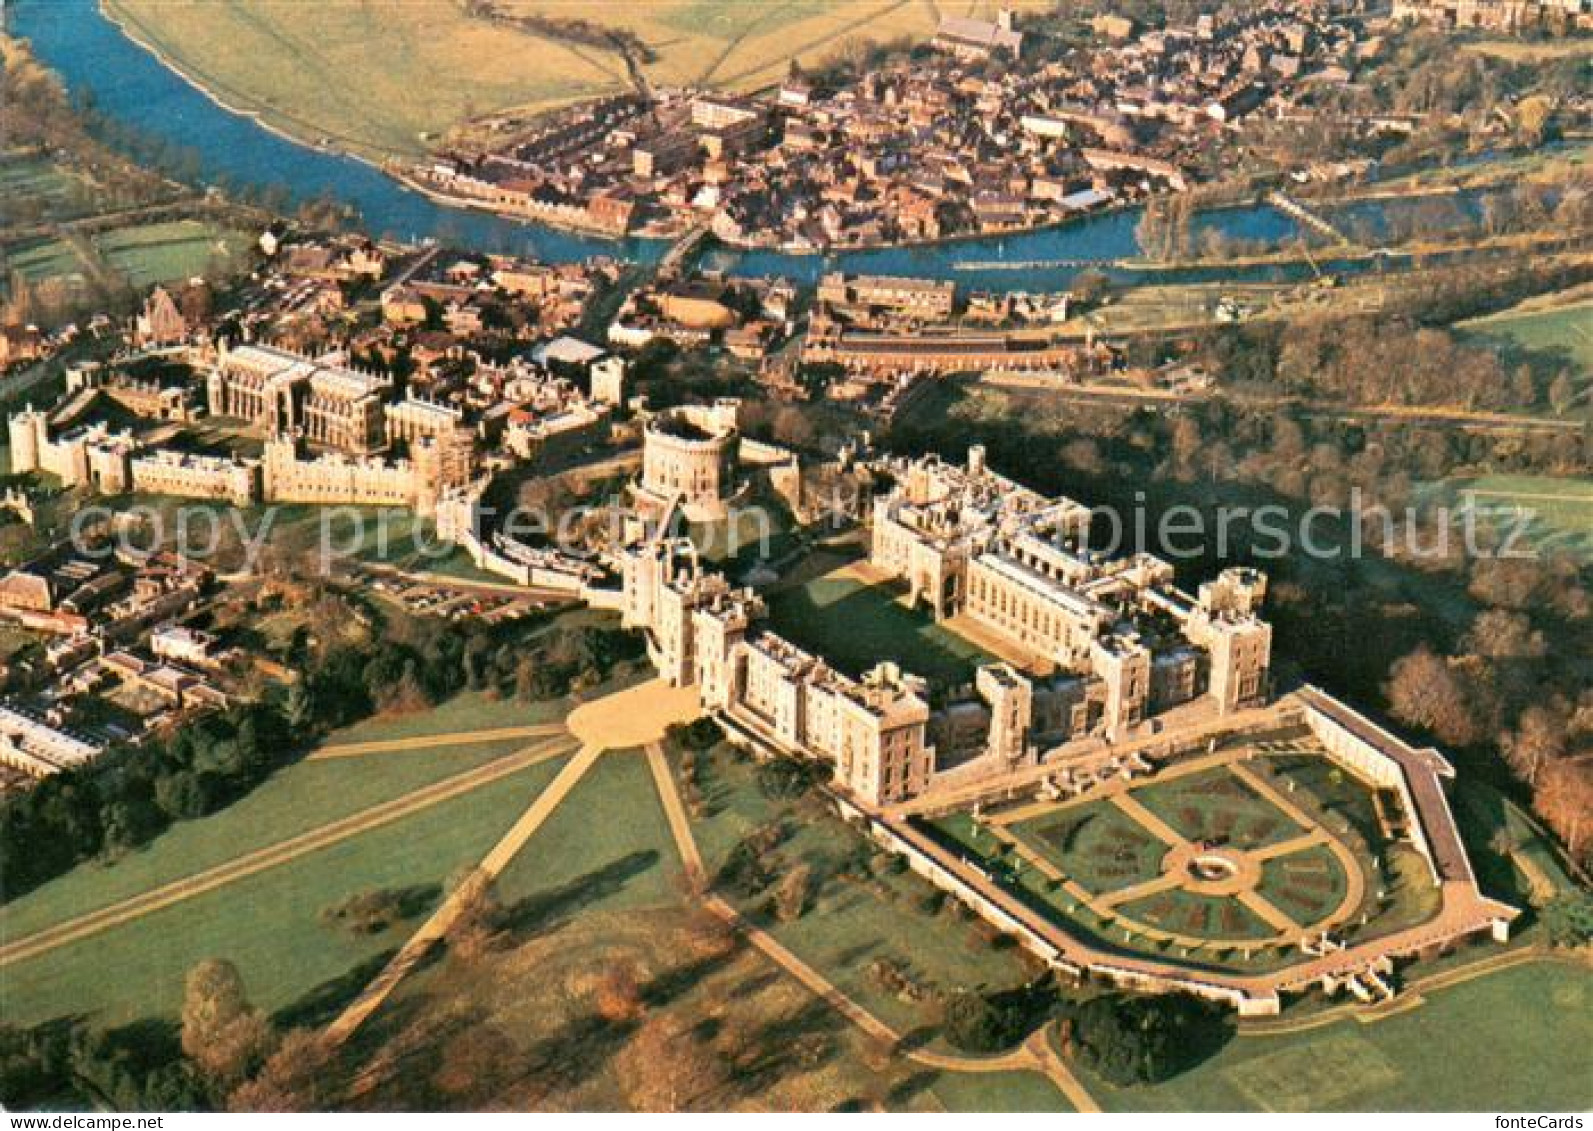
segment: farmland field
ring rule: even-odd
[[[989,13],[996,6],[988,0],[786,0],[655,0],[643,5],[607,0],[497,0],[498,21],[470,13],[456,0],[416,0],[390,6],[337,2],[311,5],[289,0],[108,0],[107,9],[137,39],[153,47],[170,65],[229,106],[258,114],[267,124],[301,140],[328,143],[370,158],[417,156],[433,147],[450,128],[469,118],[510,109],[534,111],[632,89],[627,63],[619,50],[566,38],[514,20],[583,21],[632,33],[654,58],[638,60],[648,80],[664,85],[695,84],[746,90],[779,82],[792,58],[813,66],[857,44],[929,36],[939,14]]]

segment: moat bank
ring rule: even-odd
[[[89,96],[102,114],[197,153],[201,178],[210,183],[284,187],[295,203],[328,196],[356,208],[369,232],[405,240],[432,238],[481,250],[521,253],[560,263],[604,255],[642,263],[654,262],[668,250],[665,240],[611,239],[439,204],[357,158],[300,144],[274,132],[254,117],[223,106],[132,39],[103,13],[97,0],[13,0],[5,9],[8,31],[31,42],[38,57],[61,75],[74,94]],[[1084,218],[1072,224],[1003,237],[966,239],[943,244],[816,255],[719,248],[706,253],[704,265],[741,276],[782,276],[810,283],[826,270],[954,278],[964,286],[996,290],[1054,290],[1066,287],[1081,269],[1137,257],[1138,209],[1121,209]],[[1256,204],[1211,211],[1196,217],[1194,235],[1198,247],[1202,232],[1213,227],[1235,241],[1276,244],[1299,234],[1295,221],[1270,205]],[[1271,263],[1238,267],[1143,270],[1110,266],[1108,273],[1122,282],[1282,281],[1310,277],[1313,269],[1306,263]],[[1371,262],[1334,264],[1342,272],[1369,269]]]

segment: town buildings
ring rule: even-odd
[[[1593,30],[1593,0],[1393,0],[1392,15],[1396,21],[1425,22],[1459,30],[1478,30],[1514,34],[1541,29],[1561,31]]]
[[[1221,176],[1224,140],[1241,119],[1274,107],[1300,112],[1294,96],[1322,76],[1354,77],[1359,26],[1339,0],[1267,0],[1210,13],[1194,25],[1140,30],[1129,20],[1110,17],[1096,23],[1097,41],[1084,50],[1032,50],[1020,16],[1002,9],[993,21],[948,14],[939,23],[930,54],[873,67],[852,82],[820,84],[794,74],[767,95],[745,98],[692,89],[654,91],[650,102],[606,99],[567,109],[536,129],[543,140],[444,156],[413,169],[412,180],[446,199],[584,228],[676,236],[706,228],[728,244],[806,250],[876,246],[973,233],[993,234],[1060,222],[1089,209]]]

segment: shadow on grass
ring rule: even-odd
[[[314,987],[294,1001],[275,1012],[272,1017],[273,1024],[280,1029],[300,1027],[320,1027],[329,1023],[357,998],[364,989],[385,967],[399,951],[395,946],[376,954],[352,967],[344,973]]]
[[[570,916],[621,891],[628,882],[657,865],[661,856],[657,851],[650,849],[631,853],[552,889],[529,896],[503,909],[502,926],[521,942],[525,937],[555,928]]]

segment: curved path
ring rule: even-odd
[[[704,905],[781,969],[871,1037],[893,1047],[900,1047],[902,1035],[784,946],[768,932],[747,920],[737,909],[716,894],[705,895]],[[970,1057],[917,1049],[903,1053],[909,1060],[937,1070],[964,1073],[1032,1070],[1046,1075],[1079,1112],[1097,1112],[1101,1109],[1056,1053],[1052,1052],[1043,1028],[1016,1049],[995,1057]],[[689,869],[703,875],[703,863],[673,776],[661,748],[656,742],[647,744],[648,763],[681,859]]]

